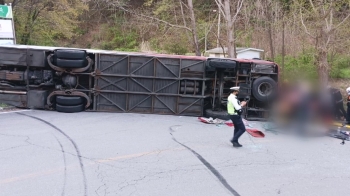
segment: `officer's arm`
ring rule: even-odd
[[[236,110],[238,110],[242,109],[242,106],[238,104],[238,100],[237,99],[233,99],[235,100],[232,100],[233,105]]]

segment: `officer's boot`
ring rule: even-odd
[[[239,141],[232,141],[233,147],[242,147],[242,145],[237,142]]]

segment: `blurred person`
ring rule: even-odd
[[[246,101],[241,102],[237,99],[237,95],[239,92],[239,88],[241,87],[232,87],[230,88],[231,92],[228,98],[227,107],[227,111],[234,126],[234,132],[232,140],[230,140],[234,147],[242,147],[242,146],[238,141],[238,140],[243,134],[246,130],[246,129],[241,116],[242,111],[242,107],[246,106]]]
[[[311,91],[311,87],[309,83],[305,81],[300,81],[297,86],[297,90],[295,92],[294,96],[297,98],[296,103],[294,117],[294,121],[295,123],[293,127],[297,130],[295,130],[298,134],[303,135],[307,132],[306,128],[311,119],[312,114],[312,110],[311,110],[313,99]]]
[[[282,90],[287,90],[290,85],[289,81],[287,80],[289,79],[284,79],[282,83]]]
[[[318,116],[319,116],[321,121],[325,124],[329,124],[333,122],[335,112],[335,108],[334,108],[332,95],[330,92],[330,86],[323,86],[319,84],[318,85],[317,93],[316,106],[316,112],[318,112]]]
[[[285,128],[291,127],[291,122],[292,124],[294,119],[295,121],[295,115],[297,106],[300,100],[299,91],[298,87],[296,83],[290,83],[286,80],[282,83],[282,87],[279,93],[278,100],[273,104],[276,106],[275,119],[279,122],[275,122],[285,131],[288,131]]]
[[[350,88],[349,86],[346,90],[347,94],[348,94],[347,101],[347,111],[346,120],[348,125],[350,125]]]
[[[346,117],[346,112],[343,105],[343,98],[341,93],[339,89],[331,87],[329,84],[327,88],[328,89],[331,95],[332,109],[333,115],[333,119],[336,120],[344,120]]]

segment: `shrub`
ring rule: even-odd
[[[284,77],[289,80],[297,79],[295,78],[297,77],[302,77],[310,79],[316,79],[317,77],[317,69],[315,65],[315,61],[314,56],[312,53],[304,53],[297,56],[285,56],[285,61],[284,70],[282,70],[284,73]],[[281,66],[282,64],[282,57],[283,56],[280,55],[276,56],[275,61],[277,63]]]
[[[102,49],[107,50],[129,51],[138,51],[139,43],[139,36],[135,30],[133,29],[122,29],[122,28],[117,26],[115,27],[111,27],[107,28],[107,31],[104,40],[111,40],[102,42],[101,47]]]
[[[296,56],[285,56],[285,61],[284,74],[285,78],[290,79],[294,79],[296,76],[301,77],[305,77],[311,79],[316,79],[318,75],[317,71],[317,67],[315,65],[315,60],[314,56],[312,52],[305,52]],[[339,79],[350,79],[350,57],[339,55],[337,55],[333,60],[329,62],[331,66],[330,74],[330,78]],[[282,57],[283,56],[279,55],[275,58],[275,62],[281,66],[282,61]]]
[[[332,66],[330,76],[333,78],[346,79],[350,79],[350,57],[344,56],[343,56],[337,55],[331,63]]]

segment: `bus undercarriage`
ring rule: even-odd
[[[252,120],[263,120],[268,118],[270,105],[277,90],[278,74],[279,70],[278,65],[272,62],[260,60],[230,59],[209,58],[205,57],[120,52],[83,49],[15,45],[17,46],[0,46],[0,102],[22,108],[42,109],[68,113],[72,112],[91,111],[118,112],[145,113],[191,116],[204,116],[216,118],[227,119],[226,104],[229,93],[229,88],[233,86],[240,86],[241,90],[238,98],[242,100],[249,100],[248,105],[244,111],[244,118]]]

